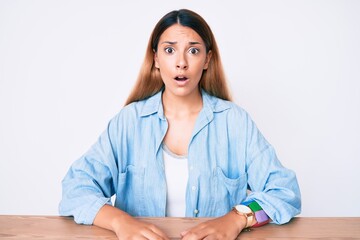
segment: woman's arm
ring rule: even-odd
[[[209,239],[236,239],[240,232],[245,228],[247,224],[247,220],[245,216],[239,215],[233,211],[231,211],[224,216],[211,220],[207,221],[181,233],[182,240],[188,240]],[[250,226],[256,225],[256,220],[254,219]]]
[[[131,126],[124,121],[124,116],[119,114],[109,122],[108,128],[103,132],[96,143],[79,159],[73,163],[62,182],[63,188],[63,196],[59,206],[60,215],[65,216],[73,216],[76,222],[82,224],[92,224],[115,232],[119,239],[139,238],[140,239],[168,239],[164,233],[155,226],[137,220],[125,212],[111,205],[111,196],[115,195],[119,174],[118,164],[123,160],[118,159],[117,144],[118,137],[125,134],[123,128],[128,130]]]
[[[249,203],[255,200],[270,218],[274,224],[283,224],[289,221],[301,211],[301,194],[295,172],[283,166],[277,156],[274,148],[270,145],[251,119],[248,115],[247,124],[247,157],[246,161],[248,180],[248,184],[250,192],[244,202]]]
[[[167,240],[168,238],[159,228],[154,225],[148,223],[142,222],[134,218],[125,212],[117,208],[110,205],[104,205],[99,211],[94,220],[94,225],[110,230],[116,233],[118,239],[146,239]]]

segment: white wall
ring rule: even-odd
[[[150,33],[161,16],[173,9],[190,8],[201,14],[211,26],[217,38],[225,68],[236,102],[249,112],[268,140],[274,145],[283,164],[296,171],[302,192],[303,204],[303,216],[360,216],[360,145],[360,1],[227,1],[191,1],[144,1],[140,4],[135,1],[70,1],[38,0],[34,1],[0,0],[0,214],[57,214],[57,206],[61,196],[61,181],[71,163],[87,150],[105,128],[108,121],[122,106],[136,78]]]

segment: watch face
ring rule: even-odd
[[[237,209],[236,210],[243,213],[250,213],[252,212],[250,208],[244,205],[238,205],[234,207]]]
[[[252,222],[253,222],[254,214],[251,209],[247,206],[243,205],[238,205],[234,207],[234,211],[237,211],[237,214],[242,215],[246,217],[246,228],[250,226],[251,226]]]

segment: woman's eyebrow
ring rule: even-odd
[[[165,41],[160,44],[168,44],[172,45],[178,43],[175,41],[176,42],[170,41]]]
[[[168,44],[173,45],[178,43],[175,41],[164,41],[160,44]],[[190,41],[189,44],[192,45],[201,45],[201,43],[196,41]]]

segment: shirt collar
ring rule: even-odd
[[[143,99],[144,103],[140,116],[143,117],[154,114],[154,113],[158,113],[158,114],[160,118],[165,120],[165,118],[163,110],[162,100],[162,96],[163,88],[162,90],[145,100],[144,101]]]
[[[210,95],[205,91],[202,88],[201,90],[203,102],[203,111],[209,116],[207,117],[212,117],[213,113],[220,112],[230,108],[230,105],[228,101],[225,101],[218,98]],[[162,102],[162,96],[163,88],[162,90],[145,100],[144,99],[144,104],[140,116],[143,117],[153,114],[158,113],[159,118],[163,120],[166,120],[164,113]]]

